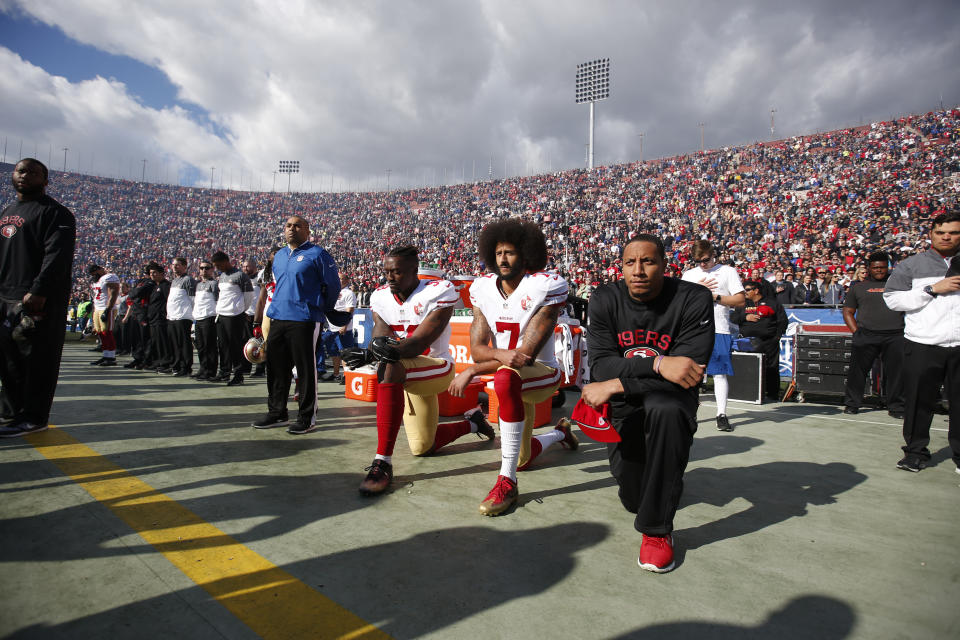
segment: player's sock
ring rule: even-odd
[[[714,389],[717,406],[717,415],[722,415],[726,413],[727,404],[729,389],[729,385],[727,375],[722,374],[714,376]]]
[[[382,455],[378,453],[379,454],[376,454],[374,459],[377,460],[377,459],[382,460],[390,464],[392,463],[392,456],[388,455]]]
[[[377,395],[376,419],[378,439],[377,454],[385,456],[392,456],[394,448],[402,421],[404,407],[403,388],[403,383],[378,383]]]
[[[506,476],[515,481],[518,461],[524,428],[524,411],[522,399],[522,381],[520,377],[515,371],[508,369],[499,369],[494,376],[494,386],[499,404],[499,418],[501,442],[501,454],[502,458],[500,475]]]
[[[471,432],[471,427],[475,428],[474,424],[468,420],[461,420],[463,421],[444,423],[438,424],[433,445],[431,451],[435,452],[442,447]]]
[[[101,333],[102,355],[105,358],[115,358],[116,350],[116,341],[112,331],[106,331]]]

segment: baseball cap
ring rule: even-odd
[[[621,438],[609,420],[610,414],[610,403],[605,403],[599,411],[587,405],[581,398],[575,406],[570,418],[576,423],[583,433],[593,440],[599,442],[620,442]]]

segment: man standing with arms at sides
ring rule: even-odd
[[[264,429],[288,424],[287,400],[292,375],[291,370],[296,365],[299,374],[297,388],[299,400],[297,422],[287,428],[287,432],[294,435],[306,434],[316,430],[316,346],[326,315],[337,315],[333,308],[339,288],[339,277],[337,267],[331,256],[323,249],[309,241],[310,229],[307,220],[295,214],[286,220],[283,233],[288,246],[276,252],[271,266],[275,285],[273,298],[267,311],[270,323],[266,346],[268,403],[268,413],[253,423],[252,427]]]
[[[142,370],[149,361],[151,348],[151,342],[147,312],[150,295],[155,285],[149,276],[148,266],[144,265],[141,269],[140,278],[135,284],[128,298],[129,311],[124,320],[132,325],[133,338],[132,361],[124,365],[124,368]]]
[[[905,409],[903,428],[905,457],[898,462],[898,468],[916,473],[926,467],[931,457],[928,448],[933,411],[941,385],[945,385],[949,406],[948,438],[957,472],[960,473],[960,319],[960,211],[955,210],[934,217],[930,230],[931,248],[898,264],[887,281],[883,299],[892,310],[905,312],[904,353]]]
[[[212,261],[205,259],[200,259],[199,266],[201,280],[197,282],[192,313],[196,326],[195,331],[199,365],[199,369],[194,379],[200,381],[206,381],[214,379],[217,375],[218,357],[216,319],[216,309],[219,289],[217,280],[214,276],[214,267]]]
[[[745,306],[745,296],[741,282],[736,270],[729,266],[717,263],[715,249],[709,241],[700,240],[693,243],[692,258],[697,266],[683,274],[682,280],[703,285],[710,290],[714,302],[715,338],[713,350],[705,373],[713,377],[715,398],[717,404],[716,421],[718,430],[728,432],[734,430],[725,414],[729,391],[728,375],[733,375],[733,370],[731,357],[732,343],[729,315],[730,309]]]
[[[321,380],[328,381],[332,380],[340,384],[345,384],[345,377],[341,370],[341,352],[346,349],[356,347],[356,343],[353,333],[353,321],[352,317],[357,304],[357,299],[350,286],[352,280],[348,274],[341,274],[341,287],[335,307],[336,310],[349,314],[350,320],[345,326],[338,326],[328,321],[328,327],[323,336],[324,353],[330,356],[333,366],[333,370],[329,377],[321,376]]]
[[[377,361],[377,453],[359,490],[362,495],[378,495],[387,490],[392,479],[392,455],[402,422],[411,452],[415,456],[430,455],[460,437],[472,432],[493,441],[495,434],[478,408],[470,411],[462,421],[438,424],[439,410],[438,394],[445,391],[454,377],[454,364],[449,348],[451,329],[449,323],[458,295],[452,283],[445,280],[418,280],[419,261],[417,249],[412,246],[398,246],[388,251],[382,264],[387,284],[375,290],[370,298],[374,325],[371,344],[368,349],[350,348],[343,350],[344,362],[353,368]]]
[[[167,374],[172,372],[170,366],[173,360],[173,352],[166,321],[166,304],[171,284],[166,280],[164,267],[158,263],[150,262],[147,267],[151,282],[149,298],[147,305],[147,318],[149,326],[150,342],[150,368],[155,368],[157,373]]]
[[[853,334],[851,360],[845,388],[844,414],[857,414],[862,404],[866,378],[878,356],[882,357],[886,405],[890,416],[899,419],[904,418],[904,405],[902,385],[904,314],[890,309],[882,297],[889,274],[889,256],[884,252],[873,252],[868,258],[868,280],[853,282],[846,296],[842,310],[844,322]]]
[[[15,437],[48,429],[49,416],[56,387],[65,332],[64,320],[70,296],[76,227],[72,213],[44,192],[48,182],[48,169],[38,160],[27,157],[16,164],[11,179],[18,200],[0,213],[0,437]]]
[[[193,363],[193,344],[191,338],[191,330],[193,323],[193,315],[194,299],[196,291],[196,281],[187,272],[187,260],[182,257],[176,257],[171,264],[174,272],[174,279],[171,283],[167,303],[167,315],[168,327],[173,355],[173,362],[171,367],[176,377],[191,376]]]
[[[250,305],[245,311],[247,323],[247,339],[253,335],[254,318],[259,298],[261,288],[257,262],[253,258],[248,258],[242,262],[242,271],[250,278],[253,292],[253,296]],[[252,364],[244,359],[243,366],[243,373],[250,374],[253,370]],[[262,377],[264,374],[264,364],[259,364],[256,368],[256,377]]]
[[[220,353],[221,371],[217,381],[227,381],[227,386],[242,385],[244,381],[243,372],[247,362],[243,355],[243,344],[251,337],[246,312],[253,300],[253,287],[249,276],[232,265],[228,255],[221,251],[216,251],[210,259],[220,273],[218,280],[219,295],[217,305],[217,330]]]
[[[114,333],[115,322],[117,313],[117,301],[119,297],[120,283],[119,277],[96,264],[90,264],[88,268],[88,274],[96,280],[92,287],[93,313],[93,322],[94,332],[99,336],[102,347],[102,357],[89,364],[97,366],[116,366],[116,337]]]
[[[593,381],[582,389],[582,401],[608,417],[622,440],[607,444],[611,472],[618,482],[621,502],[628,511],[636,514],[635,527],[642,535],[638,564],[646,570],[662,573],[673,569],[673,521],[683,489],[683,477],[697,425],[698,389],[714,344],[714,311],[710,292],[703,287],[662,275],[666,265],[663,241],[653,235],[638,234],[624,246],[622,257],[623,280],[599,288],[591,297],[588,331],[589,359]]]
[[[490,223],[481,230],[477,251],[490,273],[474,281],[469,291],[474,315],[470,331],[471,355],[476,364],[469,371],[470,376],[494,372],[494,387],[499,404],[499,419],[501,439],[501,467],[495,485],[478,509],[485,516],[496,516],[510,508],[518,499],[517,471],[526,469],[542,451],[558,441],[571,450],[577,449],[578,443],[567,422],[563,422],[547,434],[532,437],[536,404],[551,397],[560,384],[561,374],[555,355],[554,332],[559,315],[567,301],[568,285],[562,277],[543,271],[547,261],[547,249],[543,234],[535,224],[517,219],[508,219]],[[459,379],[465,385],[469,380],[464,371]]]

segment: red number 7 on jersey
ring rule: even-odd
[[[497,333],[508,333],[509,337],[508,342],[508,349],[515,349],[519,340],[520,334],[520,324],[515,322],[511,323],[498,321],[496,324]]]

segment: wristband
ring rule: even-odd
[[[653,365],[653,369],[655,374],[660,375],[660,366],[662,359],[666,356],[660,355],[656,357]]]

